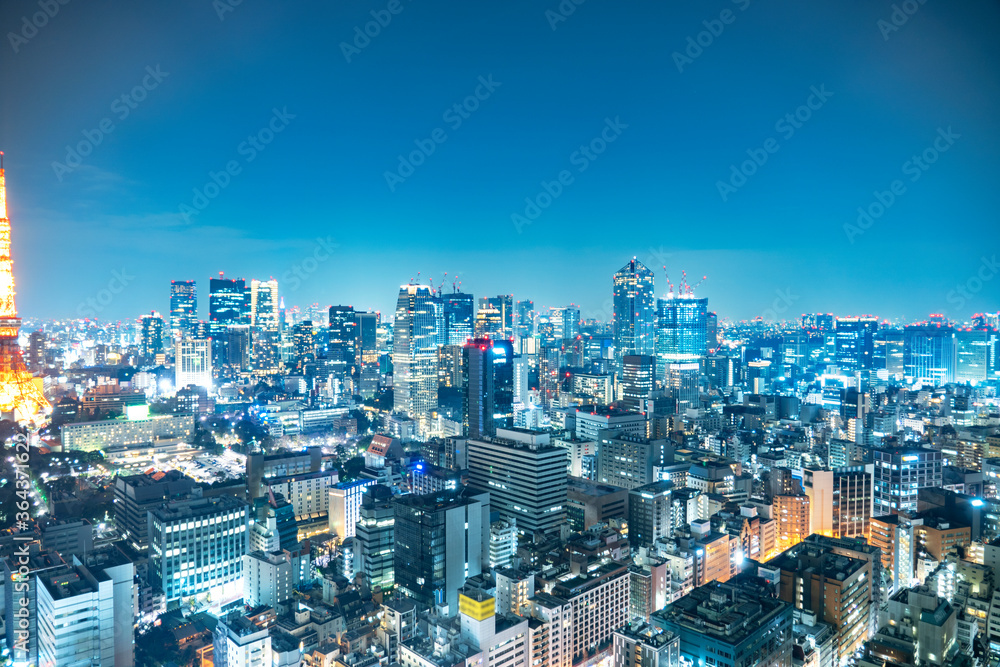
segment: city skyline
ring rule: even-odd
[[[651,8],[636,13],[589,3],[564,16],[553,8],[514,2],[490,18],[454,8],[442,22],[432,5],[408,4],[362,48],[351,45],[376,8],[356,3],[278,8],[190,1],[165,7],[143,2],[126,12],[95,2],[87,13],[69,3],[41,28],[23,27],[35,3],[7,3],[0,11],[10,52],[0,65],[5,97],[0,149],[5,150],[22,310],[31,317],[70,317],[120,272],[134,277],[101,314],[113,319],[134,318],[163,302],[161,285],[172,279],[204,280],[216,273],[280,280],[327,243],[339,246],[286,300],[290,303],[343,303],[390,312],[396,288],[417,274],[460,276],[468,292],[525,295],[540,304],[578,303],[584,311],[600,310],[608,296],[606,277],[627,257],[663,256],[649,266],[710,276],[701,292],[723,316],[746,320],[768,309],[780,290],[797,296],[793,311],[851,313],[917,320],[937,311],[959,320],[991,308],[996,282],[961,297],[957,290],[982,272],[996,275],[991,245],[970,242],[994,236],[997,131],[991,119],[1000,97],[994,76],[999,47],[987,38],[998,17],[997,7],[923,4],[897,26],[890,6],[821,2],[807,9],[788,2],[767,5],[741,0],[713,7]],[[89,48],[90,40],[119,44],[128,51]],[[77,168],[67,154],[87,141]],[[419,49],[425,40],[443,44],[436,52]]]

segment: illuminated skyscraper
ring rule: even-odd
[[[472,339],[463,347],[463,383],[465,391],[464,410],[467,436],[473,438],[496,435],[496,428],[509,428],[513,426],[513,344],[507,340]]]
[[[671,294],[665,298],[657,300],[656,349],[662,368],[666,369],[668,364],[697,362],[706,354],[707,334],[707,299],[698,299],[689,294]]]
[[[491,297],[481,297],[479,300],[479,309],[490,308],[496,309],[499,313],[501,329],[496,336],[507,338],[513,335],[513,326],[514,308],[513,295],[508,294]]]
[[[394,409],[411,417],[417,422],[419,432],[423,435],[430,431],[432,413],[437,407],[437,362],[435,297],[430,287],[410,284],[401,286],[398,298],[393,329],[393,365]]]
[[[249,295],[246,289],[245,280],[241,278],[231,279],[225,279],[221,271],[218,278],[211,278],[209,288],[209,302],[211,329],[213,336],[218,332],[224,332],[228,324],[250,324]]]
[[[197,294],[195,281],[171,281],[170,308],[170,329],[172,338],[176,341],[187,335],[194,333],[197,322]]]
[[[534,332],[534,310],[533,301],[529,300],[517,301],[516,310],[515,335],[520,339],[532,336]]]
[[[218,278],[211,278],[209,282],[209,333],[212,339],[213,357],[216,366],[223,366],[229,362],[227,348],[229,337],[229,327],[235,325],[250,325],[249,309],[249,294],[246,289],[245,281],[241,278],[225,279],[221,271]],[[248,335],[246,344],[250,344]]]
[[[960,383],[985,381],[988,375],[989,363],[990,331],[986,329],[961,328],[956,331],[956,368],[955,381]]]
[[[329,307],[329,333],[328,356],[332,359],[343,360],[346,365],[347,372],[352,375],[356,362],[357,336],[357,315],[352,306],[335,305]]]
[[[301,373],[304,364],[316,360],[316,348],[312,321],[307,320],[296,324],[292,328],[292,339],[293,355],[296,367]]]
[[[212,382],[212,373],[211,352],[208,340],[186,338],[175,342],[175,387],[179,389],[192,384],[210,389]]]
[[[876,332],[873,344],[873,369],[878,370],[885,370],[889,376],[903,375],[905,367],[904,362],[904,337],[903,332],[897,329],[884,328]]]
[[[378,362],[378,348],[377,333],[380,316],[379,312],[357,312],[356,316],[357,326],[355,352],[358,361],[362,364],[373,364]]]
[[[622,378],[623,404],[630,410],[639,411],[644,401],[655,387],[656,371],[656,357],[649,355],[626,355],[623,359],[623,373]]]
[[[278,327],[279,299],[278,294],[278,284],[276,280],[261,281],[254,278],[251,282],[250,297],[250,325],[260,330],[277,333]]]
[[[905,376],[912,381],[918,381],[938,385],[954,381],[955,377],[956,357],[955,330],[950,326],[932,322],[907,326],[904,330],[904,368]]]
[[[472,294],[457,292],[443,295],[444,315],[447,344],[454,345],[464,345],[474,334],[475,301]]]
[[[140,318],[141,333],[139,354],[142,358],[144,363],[149,364],[156,363],[156,357],[163,354],[164,350],[163,343],[163,338],[164,322],[157,312],[152,312],[148,315],[145,315]]]
[[[859,370],[872,369],[874,360],[874,340],[879,324],[877,317],[869,316],[859,317],[837,317],[836,322],[836,362],[843,372],[852,373]]]
[[[279,361],[278,347],[279,341],[279,307],[278,284],[276,280],[261,281],[255,279],[250,282],[250,320],[252,336],[253,366],[255,372],[266,374],[270,374],[278,371]]]
[[[481,306],[476,314],[475,323],[475,336],[478,338],[493,338],[495,339],[504,337],[503,326],[503,313],[499,309],[488,306]]]
[[[2,152],[0,152],[0,413],[5,418],[12,418],[16,421],[30,421],[41,422],[51,410],[51,406],[43,394],[40,386],[26,369],[17,340],[21,321],[17,314],[15,303],[15,285],[12,271],[11,244],[11,226],[6,210],[5,178],[2,163]]]
[[[634,258],[613,276],[614,336],[616,367],[620,374],[623,367],[623,359],[625,355],[651,355],[655,353],[655,310],[654,273]]]
[[[912,447],[892,447],[873,450],[874,476],[874,489],[875,493],[873,515],[878,516],[903,512],[916,512],[918,508],[918,492],[920,488],[942,486],[944,461],[941,451]]]

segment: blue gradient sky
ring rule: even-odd
[[[169,279],[200,280],[202,317],[207,317],[207,278],[215,273],[282,280],[287,305],[349,303],[360,308],[392,309],[398,285],[415,276],[461,275],[465,290],[481,295],[511,292],[544,307],[578,303],[586,314],[603,314],[614,272],[633,255],[710,279],[700,290],[721,317],[746,318],[762,313],[790,289],[789,314],[818,310],[916,319],[937,311],[961,319],[999,306],[1000,278],[987,282],[960,308],[946,296],[997,251],[1000,156],[1000,8],[997,3],[929,0],[886,40],[876,22],[892,18],[892,2],[847,0],[675,3],[586,1],[553,31],[545,14],[560,3],[513,0],[493,4],[400,0],[402,11],[348,64],[340,47],[388,1],[296,2],[245,0],[220,20],[212,0],[135,1],[71,0],[15,53],[9,33],[22,30],[22,17],[40,11],[36,0],[7,0],[0,9],[0,149],[4,149],[21,315],[67,317],[107,286],[114,269],[133,277],[99,316],[116,319],[167,308]],[[575,179],[538,219],[517,233],[510,216],[566,168]],[[390,192],[383,174],[440,126],[448,137],[413,175]],[[850,243],[843,227],[896,178],[908,188],[872,227]],[[716,183],[772,136],[781,147],[738,191],[722,201]],[[961,137],[916,183],[902,173],[903,164],[949,126]],[[243,169],[202,212],[185,220],[179,207],[232,159]],[[52,165],[106,117],[115,128],[75,170],[58,179]],[[735,18],[681,74],[671,56],[728,8]],[[476,89],[478,76],[490,76],[501,85],[456,131],[441,115]],[[629,125],[582,174],[570,160],[575,150],[599,135],[607,117]],[[775,122],[807,101],[811,87],[824,85],[833,94],[790,139],[775,130]],[[268,123],[275,107],[296,116],[249,164],[238,146]],[[121,120],[111,102],[141,83],[148,65],[170,74]],[[294,290],[284,276],[312,255],[321,236],[340,246]]]

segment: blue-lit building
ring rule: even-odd
[[[627,355],[654,355],[656,350],[655,333],[656,313],[653,272],[634,258],[613,276],[614,338],[616,369],[620,374],[623,367],[623,358]]]
[[[463,347],[464,418],[467,436],[475,438],[495,435],[497,428],[509,428],[513,426],[513,369],[514,359],[512,342],[508,340],[472,339]]]
[[[194,335],[198,321],[197,316],[197,293],[195,281],[182,281],[172,280],[170,294],[170,329],[173,340],[178,340],[189,335]]]
[[[904,373],[908,380],[940,385],[954,381],[957,362],[957,351],[955,331],[951,326],[937,322],[907,326],[904,330]]]
[[[879,325],[878,318],[870,316],[854,317],[840,317],[836,318],[835,345],[835,359],[842,372],[852,373],[859,370],[873,369],[874,355],[874,341]]]
[[[689,295],[671,295],[666,298],[657,300],[656,339],[656,353],[661,362],[661,367],[666,368],[667,364],[697,361],[706,354],[707,336],[707,299],[699,299]]]
[[[474,296],[468,293],[455,292],[442,295],[443,307],[444,327],[447,345],[464,345],[468,339],[472,338],[474,334],[475,318],[475,303]]]
[[[774,588],[761,578],[746,573],[725,583],[713,582],[696,588],[689,594],[651,615],[651,625],[680,636],[680,664],[686,667],[744,667],[760,665],[792,665],[792,645],[793,605],[774,596]]]

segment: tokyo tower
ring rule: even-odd
[[[15,288],[12,270],[11,245],[11,228],[6,209],[6,192],[2,153],[0,151],[0,416],[22,422],[44,423],[52,408],[44,396],[39,383],[26,368],[19,348],[18,337],[21,321],[17,316],[15,301]]]

